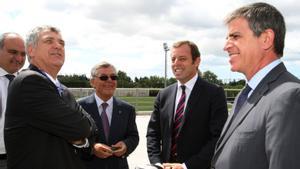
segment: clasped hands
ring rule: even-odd
[[[125,143],[122,141],[120,141],[115,144],[110,146],[100,143],[98,143],[94,144],[93,149],[93,154],[99,158],[100,158],[104,159],[109,157],[112,156],[122,157],[126,152],[127,151],[127,147]]]

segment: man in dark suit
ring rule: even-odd
[[[205,169],[209,168],[211,159],[213,155],[215,144],[220,134],[227,117],[227,106],[224,91],[221,87],[211,84],[202,79],[198,74],[198,69],[200,62],[200,53],[197,46],[193,42],[187,41],[180,41],[173,44],[171,51],[172,70],[178,82],[160,91],[156,99],[154,106],[154,110],[149,121],[147,135],[147,144],[148,156],[151,163],[158,165],[162,163],[165,168],[170,167],[178,169],[184,168],[191,169]]]
[[[127,156],[134,151],[138,144],[139,140],[138,132],[135,120],[136,118],[135,108],[127,103],[114,97],[113,96],[117,86],[117,73],[115,67],[109,63],[105,62],[101,62],[93,67],[91,71],[91,77],[90,84],[95,89],[95,93],[78,101],[81,106],[91,115],[96,122],[97,126],[99,129],[99,137],[97,142],[102,143],[95,149],[98,151],[99,157],[95,156],[85,157],[85,161],[88,169],[128,169]]]
[[[219,139],[212,162],[212,169],[300,169],[300,136],[299,132],[300,126],[300,80],[289,72],[280,59],[283,55],[285,34],[286,30],[284,18],[280,12],[272,5],[265,3],[254,3],[239,8],[232,12],[225,21],[228,27],[227,40],[223,49],[228,52],[232,72],[233,70],[244,74],[247,80],[247,84],[244,90],[239,95],[235,101],[232,110]]]
[[[93,138],[97,129],[92,119],[79,105],[71,94],[57,79],[57,75],[64,62],[65,57],[64,42],[58,29],[50,26],[37,27],[30,32],[27,38],[26,49],[30,64],[29,69],[22,71],[12,82],[9,88],[7,102],[6,116],[4,132],[4,137],[8,160],[8,169],[83,169],[84,165],[77,154],[83,147],[88,149],[88,145],[93,145]]]

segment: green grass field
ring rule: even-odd
[[[117,97],[133,105],[134,107],[135,105],[136,111],[152,111],[153,109],[153,108],[155,97]]]
[[[136,111],[152,111],[153,109],[153,108],[155,97],[117,97],[133,105],[134,107],[135,105]],[[232,106],[231,104],[228,104],[228,109],[230,110]]]

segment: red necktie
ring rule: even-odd
[[[178,133],[181,126],[182,120],[184,113],[184,108],[186,96],[185,90],[185,86],[183,85],[181,86],[182,90],[182,93],[180,98],[176,109],[174,121],[173,123],[172,138],[171,155],[174,156],[177,152],[177,145]]]
[[[106,109],[108,105],[108,104],[104,102],[100,105],[102,105],[102,108],[103,110],[101,114],[102,124],[104,132],[106,139],[106,141],[108,141],[109,131],[109,122],[108,117],[106,111]]]

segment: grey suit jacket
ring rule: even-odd
[[[300,128],[300,81],[287,71],[283,63],[281,63],[268,73],[253,92],[240,110],[236,117],[232,122],[230,126],[228,125],[232,116],[229,116],[216,147],[215,154],[213,158],[211,168],[222,169],[300,169],[300,136],[299,132]],[[234,110],[234,105],[232,110]]]

